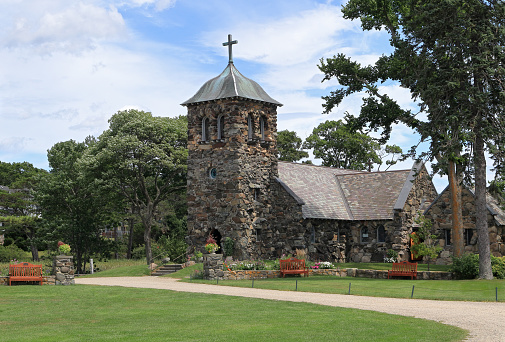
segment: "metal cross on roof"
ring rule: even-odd
[[[228,34],[228,41],[223,43],[223,46],[228,46],[229,54],[229,63],[233,63],[232,52],[232,45],[234,44],[238,44],[238,40],[236,40],[232,41],[232,35],[230,34]]]

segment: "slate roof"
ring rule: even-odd
[[[368,220],[391,219],[393,216],[393,210],[403,187],[407,180],[410,170],[380,172],[340,175],[337,178],[343,190],[347,202],[350,208],[354,220]]]
[[[282,104],[270,97],[258,83],[242,75],[236,68],[233,63],[229,63],[228,65],[220,75],[206,82],[193,97],[182,103],[183,106],[222,99],[229,98],[242,98],[261,102],[270,103],[278,106],[282,106]]]
[[[393,219],[393,211],[399,204],[399,200],[403,199],[402,209],[408,193],[412,186],[413,170],[378,172],[367,172],[285,162],[278,162],[279,178],[282,184],[302,204],[302,210],[304,218],[310,218],[344,220],[368,220]]]

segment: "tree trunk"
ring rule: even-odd
[[[144,234],[144,239],[145,245],[146,257],[147,265],[150,265],[154,261],[152,256],[151,239],[151,225],[150,221],[148,222],[144,222],[144,229],[145,227]]]
[[[479,265],[479,279],[493,279],[490,255],[490,244],[487,219],[486,192],[486,164],[483,138],[481,134],[480,127],[476,127],[475,132],[475,143],[474,150],[475,156],[474,161],[475,165],[475,204],[476,226],[478,237]]]
[[[33,261],[39,261],[39,254],[37,246],[33,243],[31,243],[30,248],[31,248],[32,258]]]
[[[461,257],[464,253],[464,234],[462,213],[462,209],[461,205],[462,201],[461,196],[461,181],[456,168],[456,164],[452,161],[449,161],[448,170],[448,176],[451,199],[452,219],[453,244],[454,252],[454,256]]]
[[[132,247],[133,243],[134,225],[134,219],[132,218],[128,220],[129,222],[129,235],[128,240],[127,255],[127,259],[131,259],[132,257]]]

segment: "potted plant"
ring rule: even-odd
[[[61,241],[59,241],[58,244],[58,250],[60,251],[61,255],[68,255],[70,253],[71,249],[69,245],[64,243]]]
[[[216,252],[219,248],[219,247],[215,239],[211,236],[210,235],[206,242],[205,248],[208,253],[212,254]]]

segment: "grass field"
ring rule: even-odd
[[[358,310],[338,308],[302,303],[296,303],[190,293],[181,293],[163,290],[76,285],[72,286],[15,286],[0,288],[0,321],[2,341],[213,341],[461,341],[467,333],[458,328],[431,321]]]
[[[349,288],[351,295],[397,298],[411,298],[414,289],[413,298],[418,299],[449,300],[474,301],[496,301],[496,291],[498,287],[498,301],[505,302],[505,280],[453,280],[449,281],[439,280],[379,279],[323,276],[311,276],[307,278],[297,277],[267,279],[249,280],[220,280],[218,284],[224,286],[250,287],[288,291],[316,292],[321,293],[349,294]],[[216,284],[215,280],[184,279],[183,281],[188,281],[202,283]]]

